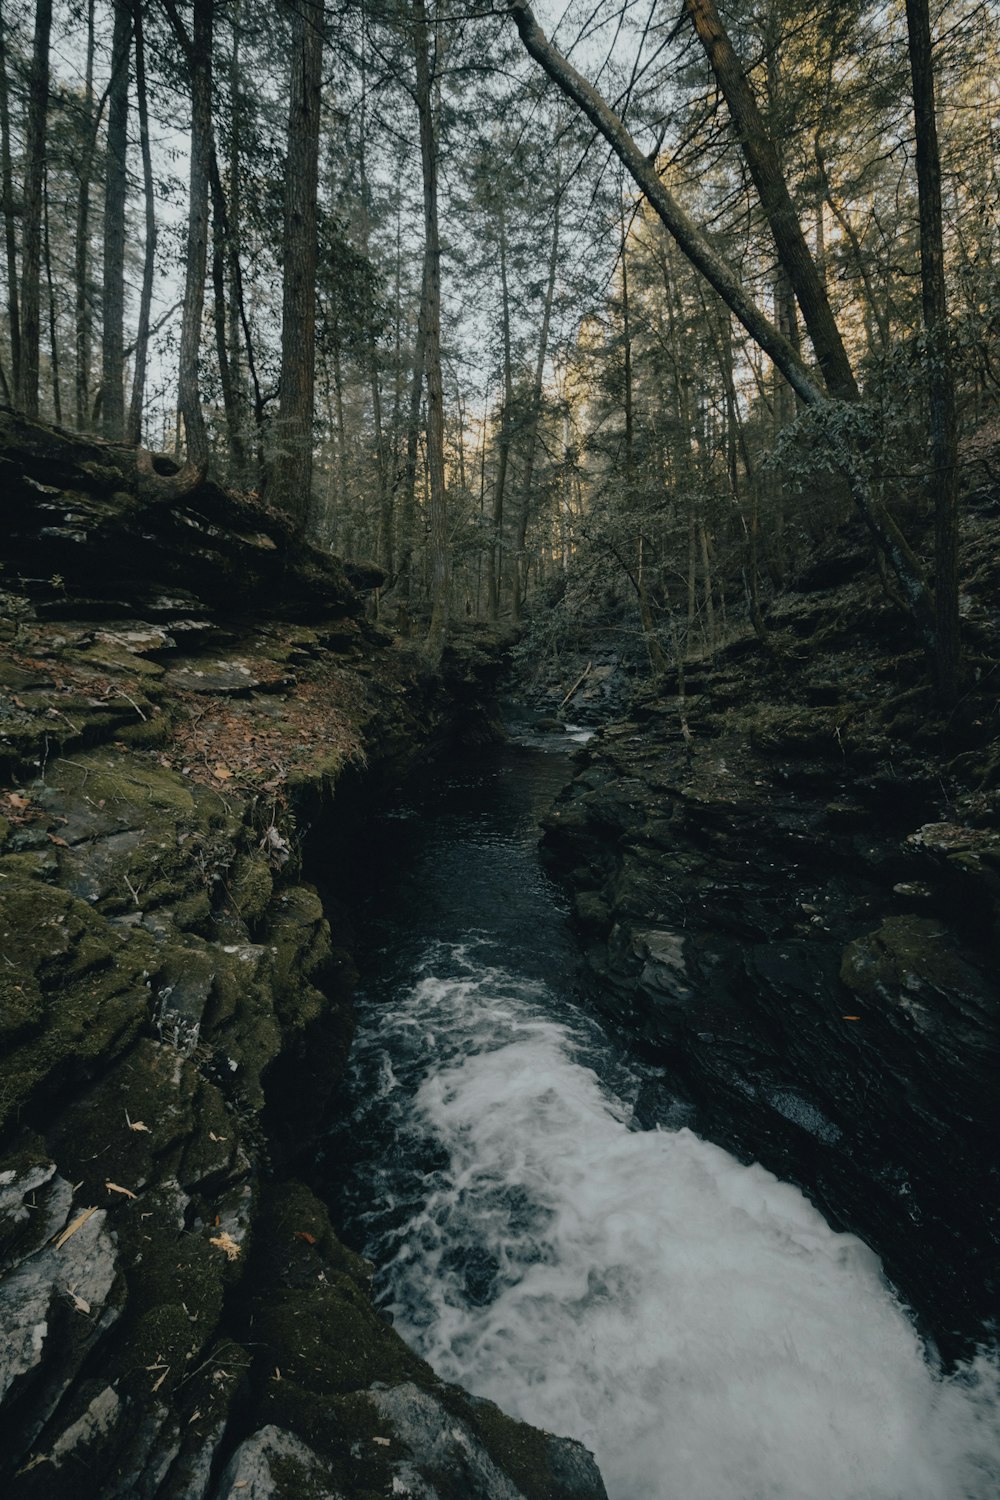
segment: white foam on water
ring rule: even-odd
[[[878,1258],[854,1236],[834,1233],[801,1193],[756,1165],[748,1167],[687,1131],[631,1132],[628,1112],[577,1059],[581,1048],[571,1029],[539,1016],[537,993],[493,970],[442,979],[426,974],[393,1018],[383,1018],[380,1046],[394,1027],[439,1060],[406,1107],[447,1152],[450,1165],[430,1174],[389,1272],[396,1326],[440,1373],[534,1424],[582,1440],[596,1455],[612,1500],[996,1500],[1000,1492],[1000,1385],[996,1362],[985,1355],[947,1380],[930,1368],[912,1324],[881,1278]],[[469,1260],[487,1269],[488,1292],[470,1297]]]

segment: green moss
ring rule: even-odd
[[[139,763],[129,758],[90,753],[69,761],[63,758],[56,762],[48,778],[51,785],[71,793],[85,795],[91,803],[106,807],[111,812],[133,809],[147,817],[152,809],[160,809],[193,820],[195,803],[192,791],[179,774],[150,762]]]
[[[99,1059],[104,1067],[138,1033],[148,1014],[148,997],[143,972],[151,946],[144,934],[127,942],[86,905],[63,891],[35,882],[10,879],[0,884],[0,948],[6,959],[3,973],[17,1033],[23,1038],[6,1056],[0,1102],[0,1124],[14,1117],[40,1088],[86,1072],[87,1066]]]
[[[240,854],[235,861],[227,883],[229,892],[240,916],[247,923],[257,922],[266,911],[273,895],[273,879],[271,871],[262,853]]]

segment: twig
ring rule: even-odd
[[[562,700],[559,705],[560,710],[566,705],[590,673],[593,665],[592,661],[588,661],[588,664]]]

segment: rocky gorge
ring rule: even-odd
[[[3,410],[0,423],[5,542],[0,588],[0,1046],[0,1451],[5,1495],[230,1500],[238,1496],[588,1499],[605,1494],[592,1459],[579,1445],[531,1429],[437,1378],[378,1315],[369,1297],[371,1267],[337,1240],[328,1210],[301,1180],[302,1159],[343,1067],[352,1036],[350,925],[326,884],[350,885],[350,822],[416,760],[483,726],[497,644],[458,639],[437,672],[366,619],[365,597],[380,582],[377,570],[353,569],[295,539],[286,522],[254,501],[203,482],[181,493],[166,459],[151,473],[128,451],[34,425]]]
[[[582,752],[578,773],[545,822],[546,857],[572,893],[575,918],[605,1011],[661,1070],[662,1088],[650,1085],[640,1111],[645,1126],[683,1124],[802,1187],[835,1226],[854,1231],[877,1249],[889,1275],[947,1360],[995,1339],[1000,1239],[998,1131],[1000,876],[1000,756],[998,752],[998,517],[990,495],[972,496],[964,537],[964,616],[971,661],[967,690],[953,709],[938,708],[900,612],[871,570],[863,538],[849,532],[831,538],[769,604],[766,639],[747,634],[654,691],[639,692],[625,718],[604,726]]]

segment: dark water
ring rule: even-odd
[[[404,1336],[442,1373],[531,1422],[581,1439],[597,1454],[612,1500],[995,1500],[1000,1491],[997,1371],[985,1356],[947,1380],[929,1366],[914,1327],[886,1287],[875,1255],[853,1236],[834,1234],[798,1191],[696,1137],[689,1129],[638,1131],[632,1109],[645,1077],[592,1016],[563,900],[537,861],[537,819],[570,773],[565,755],[512,745],[444,766],[370,831],[365,860],[378,886],[361,911],[363,988],[347,1100],[324,1153],[329,1193],[348,1240],[376,1260],[378,1296]]]

